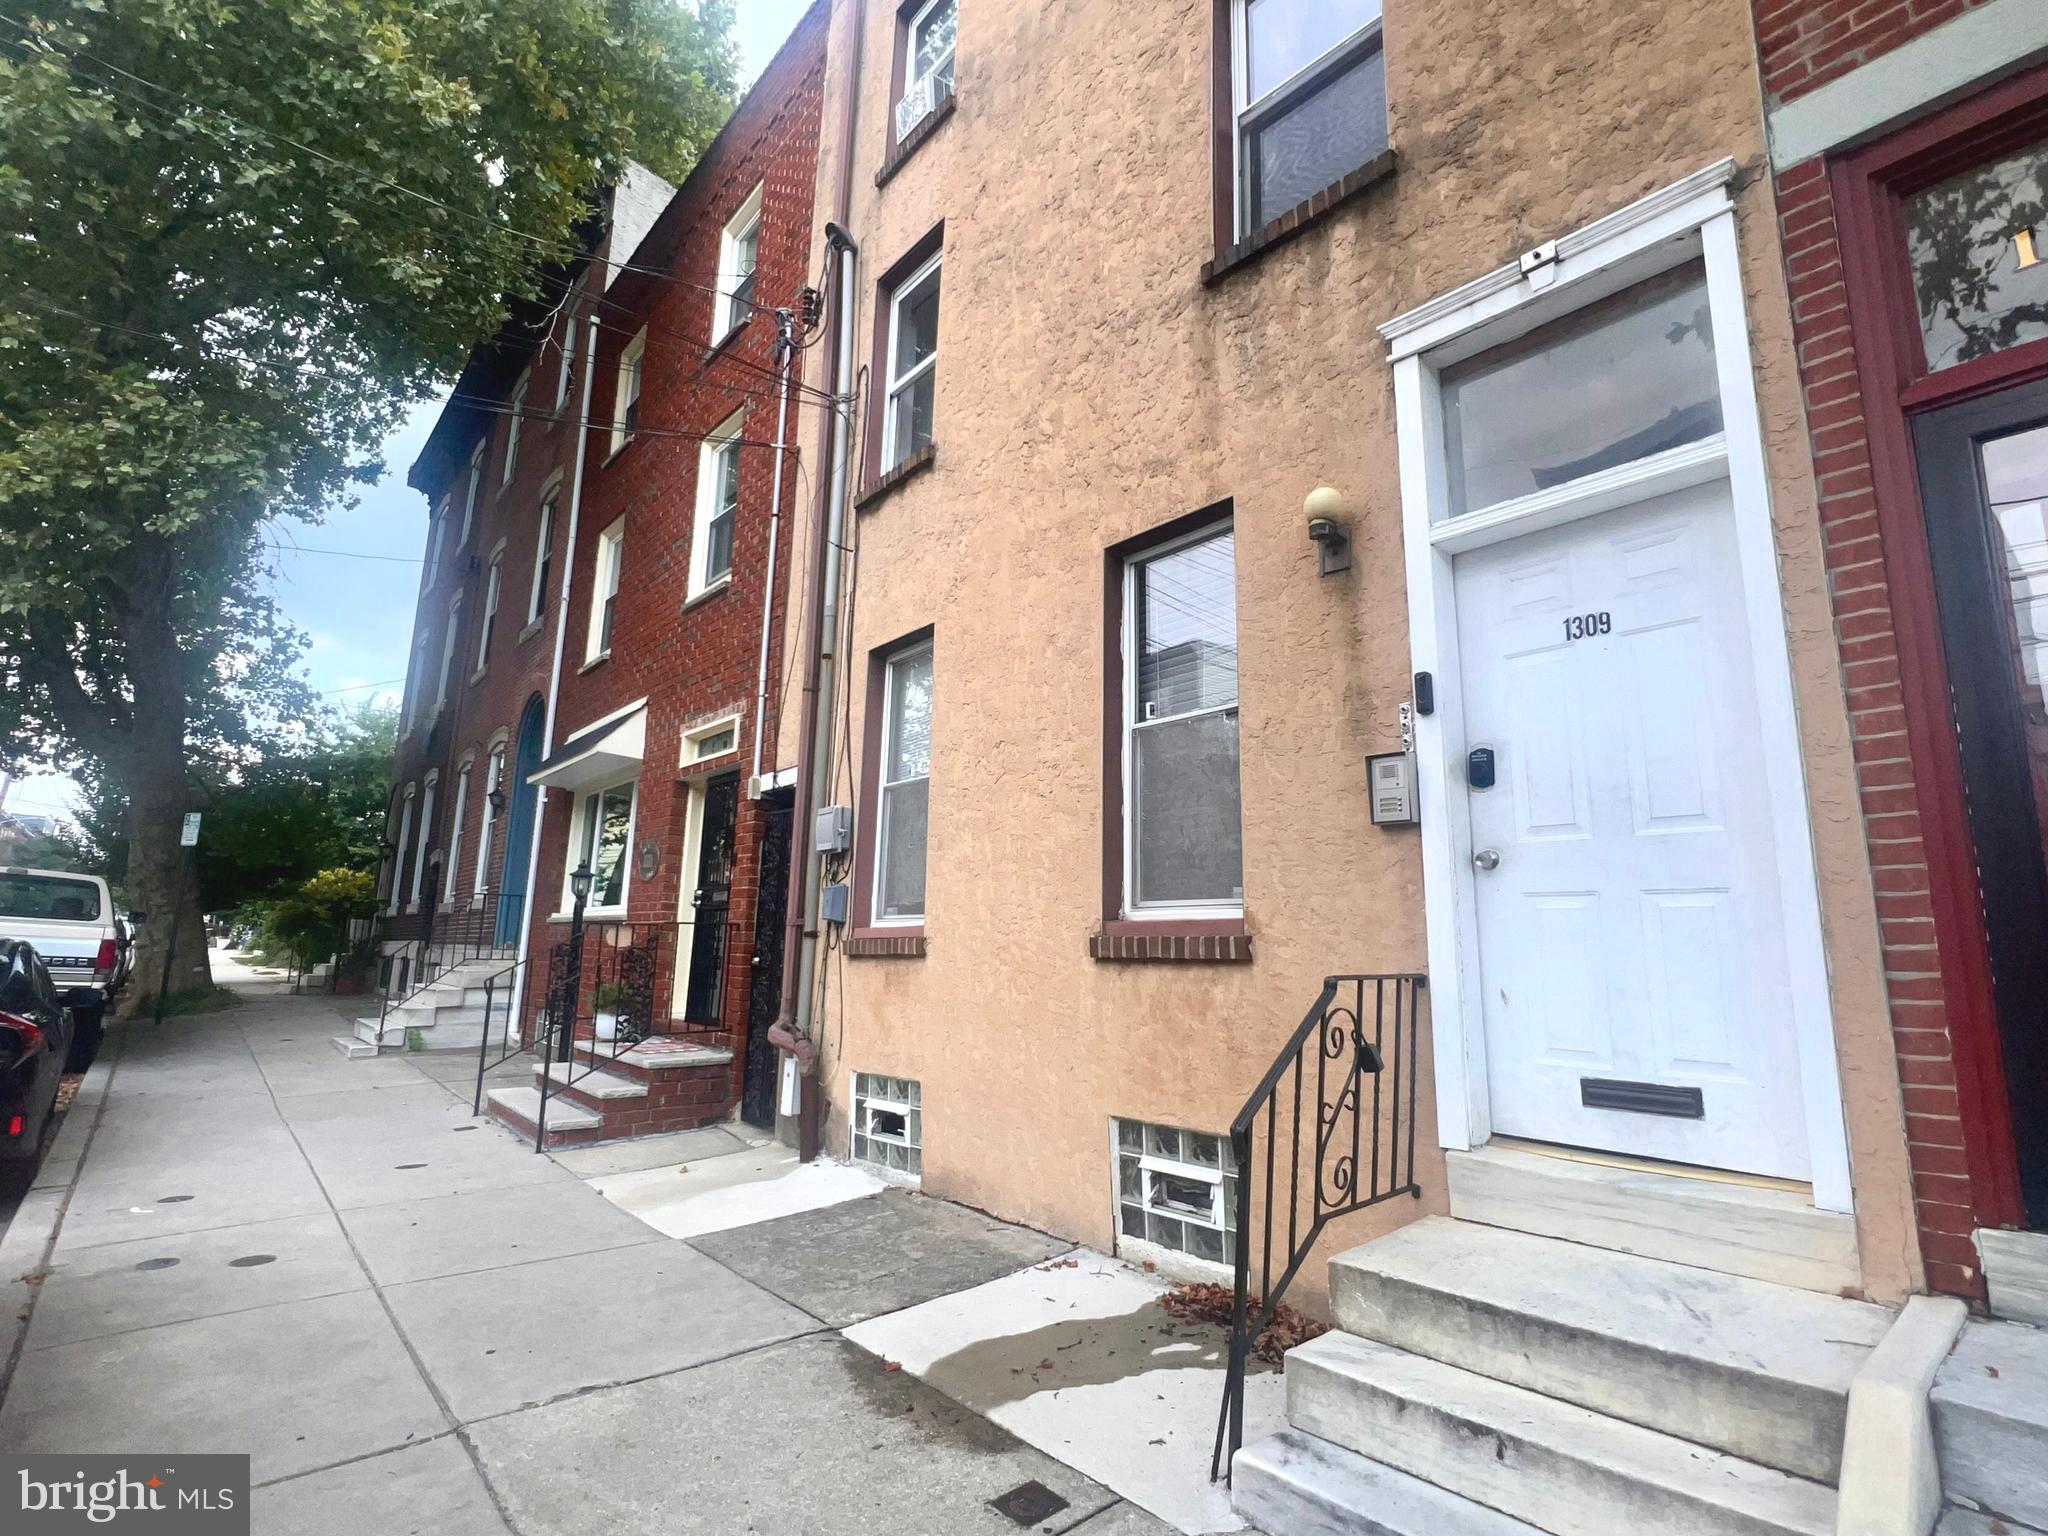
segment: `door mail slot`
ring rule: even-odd
[[[1693,1119],[1704,1119],[1703,1092],[1697,1087],[1581,1077],[1582,1106]]]

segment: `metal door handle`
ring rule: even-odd
[[[1472,862],[1479,870],[1489,872],[1497,869],[1502,859],[1497,850],[1489,848],[1476,851],[1473,855]]]

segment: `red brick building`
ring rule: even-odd
[[[481,980],[514,999],[519,1034],[530,1041],[550,1009],[593,1045],[557,1072],[550,1141],[642,1132],[723,1118],[746,1084],[750,1114],[772,1123],[772,1051],[745,1048],[772,1021],[780,970],[751,963],[761,858],[786,859],[788,786],[772,760],[792,538],[807,477],[795,450],[802,389],[793,376],[784,412],[778,372],[783,346],[802,343],[824,60],[824,12],[814,9],[779,52],[679,189],[636,171],[614,191],[593,253],[553,274],[543,304],[515,307],[498,339],[471,359],[411,478],[434,506],[393,800],[386,890],[397,1029],[387,1020],[380,1043],[476,1047]],[[573,870],[590,868],[578,960],[569,960]],[[532,1090],[494,1092],[499,1113],[530,1129]],[[599,1066],[640,1091],[601,1095],[585,1076]],[[410,1003],[420,955],[438,984]]]
[[[1838,636],[1845,664],[1927,1280],[1937,1290],[1991,1298],[1994,1309],[2029,1316],[2048,1306],[2048,886],[2042,835],[2048,824],[2048,718],[2043,709],[2039,652],[2048,552],[2039,527],[2048,490],[2048,273],[2037,242],[2048,238],[2048,10],[2033,0],[1758,0],[1755,12],[1771,150]]]

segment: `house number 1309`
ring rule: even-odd
[[[1565,638],[1568,642],[1610,633],[1612,628],[1611,613],[1606,611],[1573,615],[1563,618]]]

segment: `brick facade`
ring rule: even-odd
[[[1759,49],[1767,98],[1774,104],[1792,100],[1834,80],[1988,0],[1757,0],[1756,11]]]

